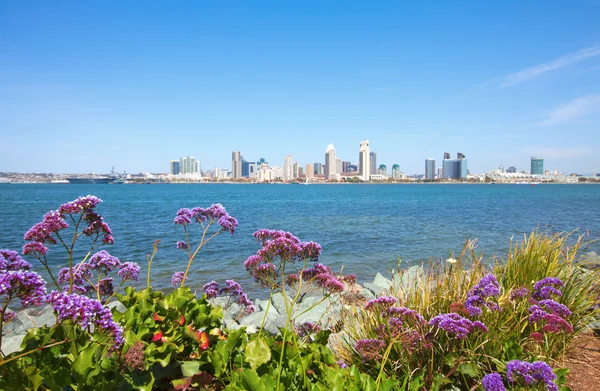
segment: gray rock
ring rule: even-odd
[[[26,334],[15,334],[13,335],[3,337],[2,344],[2,350],[5,355],[7,355],[21,350],[21,344]]]
[[[600,269],[600,255],[592,251],[583,254],[579,256],[578,260],[575,262],[580,266],[592,270]]]
[[[375,298],[375,296],[372,291],[364,287],[360,289],[360,291],[356,294],[365,300],[367,301],[371,300]]]
[[[112,310],[114,308],[117,312],[124,313],[127,309],[120,301],[116,300],[111,302],[106,305],[108,308]]]
[[[52,326],[56,324],[57,318],[51,305],[47,305],[33,318],[33,322],[36,327],[48,326]]]
[[[372,292],[374,296],[378,296],[382,294],[387,288],[388,287],[383,287],[379,285],[372,283],[368,283],[368,282],[363,284],[363,287],[367,289]]]
[[[212,298],[208,300],[213,306],[219,306],[225,309],[228,305],[230,302],[230,297],[228,296],[217,296],[219,297]]]
[[[316,323],[323,327],[330,327],[336,324],[340,318],[340,313],[343,307],[340,300],[337,300],[329,298],[322,299],[314,298],[309,301],[305,300],[300,306],[295,317],[295,324],[298,325],[305,323],[305,322]]]
[[[257,311],[265,311],[268,306],[269,311],[273,311],[277,312],[276,308],[272,305],[269,305],[269,300],[267,300],[255,299],[254,304],[255,307]]]
[[[391,286],[392,282],[392,281],[386,278],[380,273],[378,272],[375,277],[374,281],[373,282],[374,284],[382,287],[385,289],[389,288]]]
[[[265,311],[259,311],[251,314],[243,318],[239,322],[239,326],[246,326],[246,331],[249,333],[254,333],[259,330],[264,318],[265,322],[264,325],[264,329],[268,332],[272,334],[279,334],[279,328],[284,326],[286,319],[283,315],[279,315],[274,313],[268,312],[265,320]]]
[[[236,324],[234,317],[228,312],[227,311],[223,311],[223,326],[226,328],[232,328],[233,325]]]

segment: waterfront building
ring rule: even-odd
[[[297,162],[296,161],[293,165],[293,178],[298,178],[299,176],[299,163]]]
[[[435,160],[431,158],[429,158],[425,160],[425,174],[424,179],[427,180],[434,180],[436,175],[435,170],[436,172],[435,165]]]
[[[277,166],[273,166],[272,169],[273,174],[272,174],[274,179],[279,180],[284,180],[285,178],[285,169],[281,167]],[[291,168],[290,166],[290,170],[291,172]]]
[[[242,161],[240,151],[233,151],[232,154],[232,170],[231,168],[232,175],[232,179],[237,179],[242,178]]]
[[[284,162],[283,173],[282,177],[285,181],[289,181],[293,179],[293,163],[292,156],[288,154],[285,158]]]
[[[313,177],[315,173],[314,168],[314,164],[310,164],[310,163],[305,165],[305,174],[306,178],[310,178],[309,179]]]
[[[544,173],[544,163],[543,158],[535,157],[531,157],[531,169],[530,173],[533,175],[543,175]]]
[[[329,144],[325,152],[325,163],[324,174],[326,180],[333,179],[335,178],[336,170],[336,152],[333,144]]]
[[[348,164],[347,171],[345,171],[349,173],[354,172],[358,172],[358,165],[356,164],[350,164],[349,166]]]
[[[450,159],[450,154],[446,152],[444,154],[442,176],[445,179],[466,179],[468,174],[468,169],[466,156],[462,153],[457,153],[457,159]]]
[[[180,162],[176,160],[171,160],[170,163],[170,174],[173,175],[179,175],[180,173]]]
[[[468,162],[465,155],[462,153],[458,152],[457,155],[457,167],[456,172],[457,170],[458,178],[456,179],[466,179],[468,175],[468,168],[467,164]]]
[[[371,152],[369,153],[370,175],[372,175],[379,174],[379,172],[377,170],[377,155],[375,152]]]
[[[370,171],[370,160],[369,145],[369,141],[365,140],[360,143],[359,154],[359,178],[365,181],[369,181],[371,169]]]
[[[396,180],[403,179],[403,174],[400,170],[400,166],[398,164],[394,164],[392,167],[392,179]]]
[[[438,167],[437,170],[437,178],[441,179],[442,177],[443,179],[443,167]]]
[[[505,171],[508,173],[515,173],[517,172],[516,167],[512,166],[511,166]]]
[[[322,163],[319,163],[315,162],[314,165],[314,175],[321,175],[323,174],[323,170]]]
[[[194,175],[199,173],[199,168],[200,170],[199,164],[194,157],[188,157],[190,156],[186,157],[181,157],[180,160],[180,174],[184,175],[189,174]]]
[[[298,177],[300,178],[305,176],[304,174],[304,170],[303,167],[298,167]]]
[[[247,167],[248,165],[248,174],[247,178],[249,178],[253,179],[257,178],[257,164],[254,162],[248,162]]]
[[[379,167],[378,174],[382,175],[383,176],[387,177],[387,166],[385,164],[381,164]],[[375,174],[370,174],[373,175]]]
[[[342,159],[338,158],[336,160],[336,178],[337,180],[343,171],[342,170],[342,168],[343,164]]]
[[[347,173],[348,171],[349,173],[349,168],[351,164],[351,162],[349,161],[343,161],[342,164],[342,168],[341,172]]]

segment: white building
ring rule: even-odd
[[[369,181],[370,177],[370,162],[369,141],[367,140],[360,142],[359,157],[359,178],[365,181]]]
[[[336,179],[336,170],[337,166],[336,161],[336,152],[333,144],[329,144],[326,150],[325,155],[325,172],[324,172],[326,180],[331,180]]]
[[[293,179],[293,166],[292,157],[291,155],[287,155],[284,161],[283,174],[282,176],[285,181],[289,181]]]

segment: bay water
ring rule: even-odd
[[[152,268],[152,284],[155,288],[169,289],[172,273],[185,270],[186,255],[175,247],[177,241],[184,240],[182,227],[174,224],[173,220],[179,208],[206,207],[219,202],[240,222],[234,236],[224,232],[204,247],[193,264],[188,286],[199,290],[207,281],[233,279],[239,282],[252,297],[264,297],[267,293],[244,271],[243,262],[260,248],[251,233],[262,228],[287,230],[304,241],[316,241],[323,246],[322,262],[333,269],[356,274],[359,282],[370,281],[378,271],[385,275],[401,261],[403,267],[426,262],[431,258],[445,258],[459,253],[467,238],[477,239],[477,248],[488,262],[505,256],[512,237],[515,241],[536,228],[548,232],[576,231],[588,241],[587,250],[600,252],[600,244],[594,241],[600,237],[600,185],[560,185],[408,184],[404,185],[352,184],[344,185],[224,184],[79,185],[34,184],[0,184],[0,248],[19,251],[24,243],[23,234],[34,224],[41,221],[43,214],[70,200],[90,194],[100,197],[104,201],[96,208],[113,230],[116,244],[104,248],[123,261],[139,262],[142,269],[140,281],[146,278],[146,259],[155,240],[161,240]],[[65,251],[56,245],[50,247],[49,256],[52,267],[57,270],[66,265]],[[200,238],[200,228],[194,225],[190,238],[197,243]],[[44,269],[33,259],[28,259],[40,273]]]

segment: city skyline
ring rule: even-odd
[[[595,19],[600,11],[600,2],[562,3],[517,2],[458,4],[434,3],[362,3],[324,4],[312,1],[264,5],[242,3],[136,4],[89,1],[84,3],[7,2],[0,12],[0,172],[107,173],[113,165],[119,172],[167,172],[166,162],[181,156],[195,156],[206,169],[231,167],[231,151],[240,151],[247,160],[263,158],[280,166],[288,154],[303,165],[322,161],[324,147],[333,142],[338,158],[356,163],[356,143],[369,138],[377,163],[398,164],[405,174],[422,174],[424,158],[442,160],[441,151],[463,151],[469,159],[469,171],[483,173],[503,166],[528,171],[532,155],[544,157],[544,169],[583,174],[600,171],[600,29]]]

